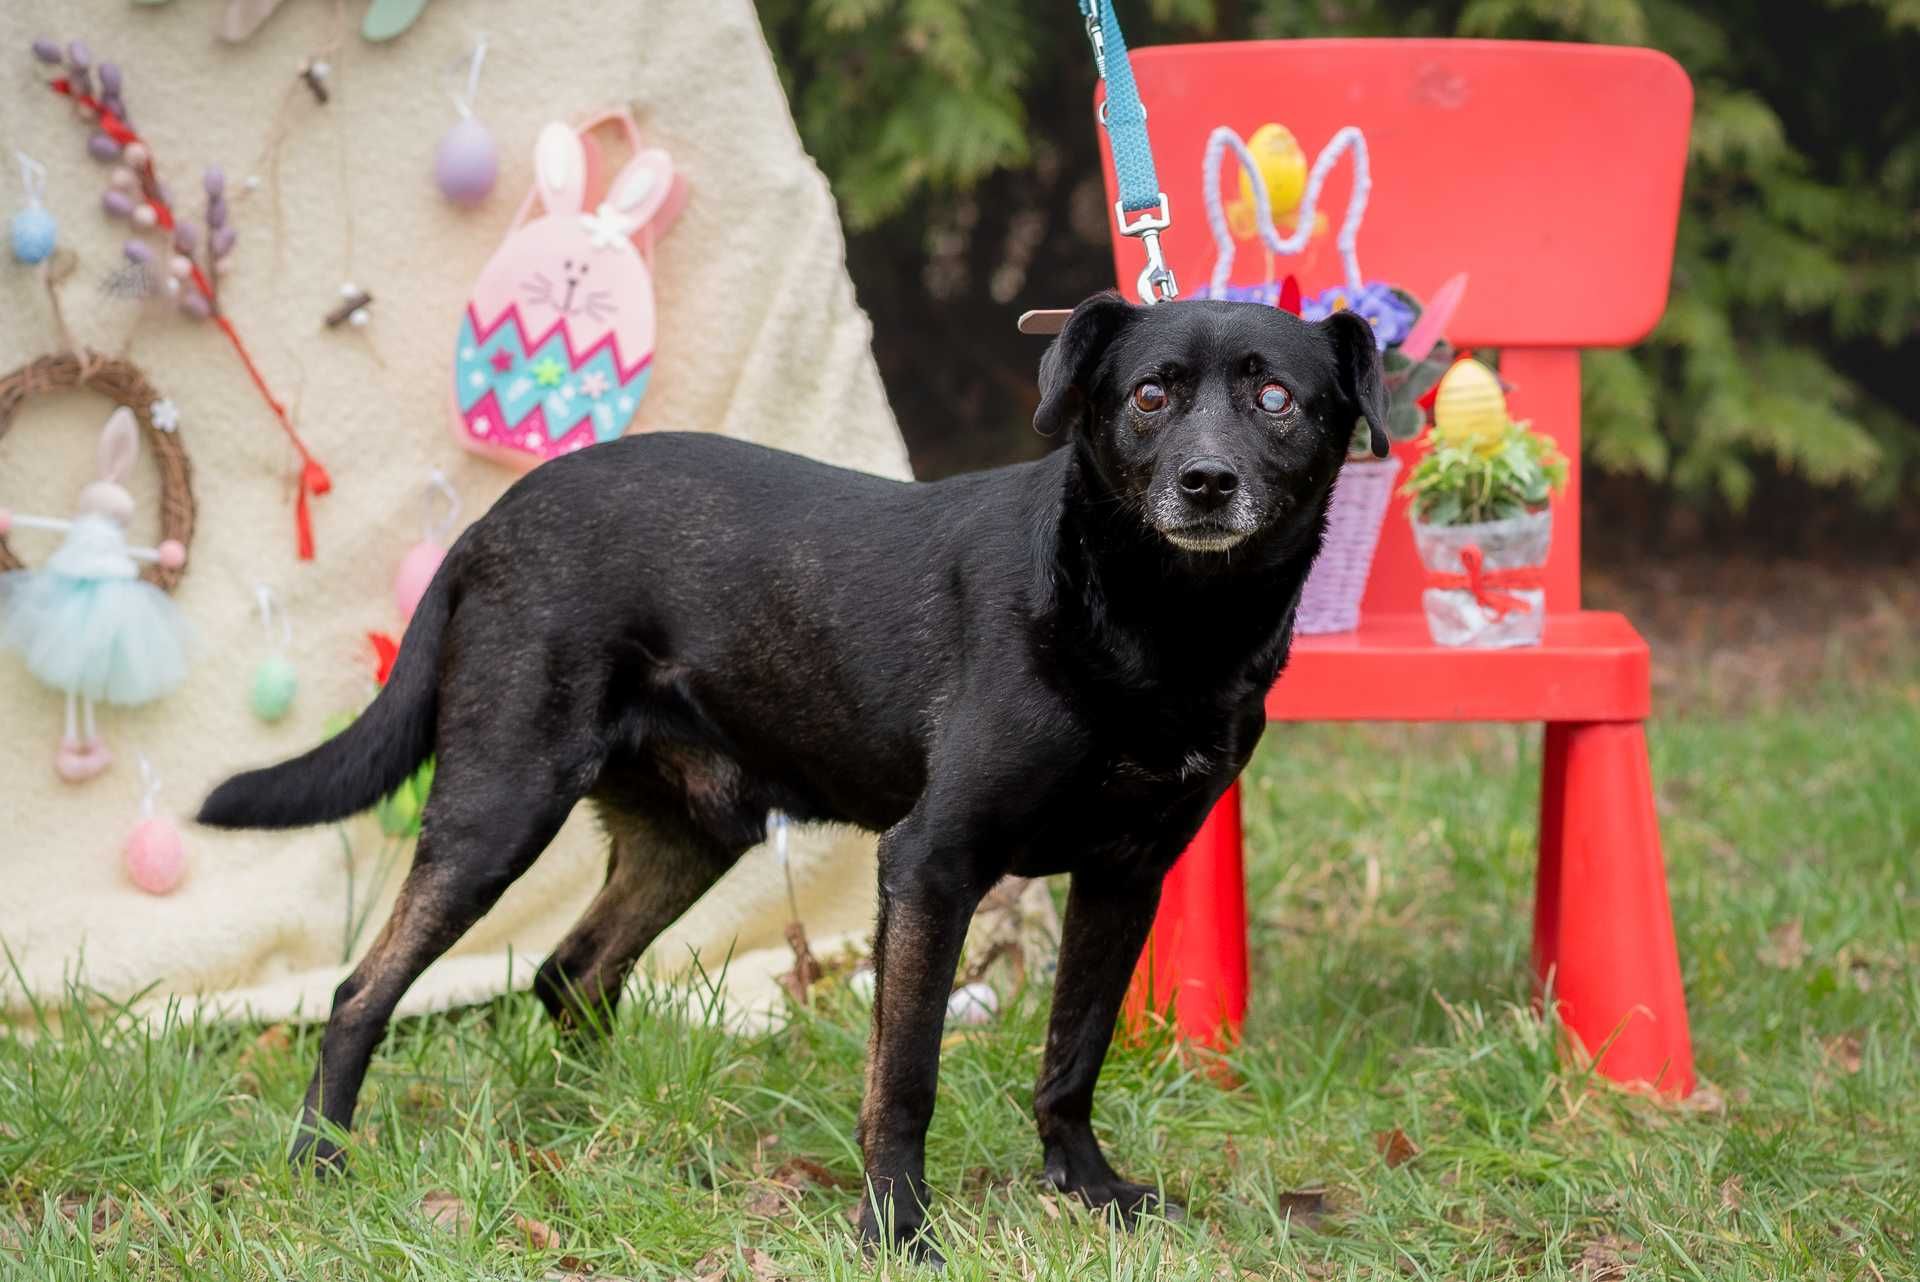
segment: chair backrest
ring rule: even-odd
[[[1203,153],[1210,130],[1224,123],[1246,137],[1267,120],[1287,125],[1312,159],[1342,125],[1358,125],[1366,135],[1372,162],[1372,194],[1358,238],[1358,259],[1367,280],[1388,280],[1426,298],[1447,278],[1464,270],[1471,281],[1448,335],[1463,347],[1499,347],[1513,412],[1553,435],[1577,465],[1566,495],[1556,504],[1554,545],[1546,576],[1550,611],[1579,607],[1579,347],[1630,345],[1651,330],[1665,307],[1686,158],[1693,92],[1684,71],[1668,56],[1648,49],[1552,43],[1460,40],[1332,39],[1160,47],[1133,51],[1133,67],[1147,111],[1158,176],[1176,222],[1162,245],[1187,298],[1208,281],[1216,258],[1201,199]],[[1382,612],[1417,611],[1422,578],[1401,499],[1396,499],[1381,540],[1364,608]],[[1301,257],[1278,262],[1277,275],[1295,274],[1308,293],[1342,279],[1333,239],[1351,192],[1351,165],[1341,161],[1319,204],[1331,226]],[[1145,259],[1137,241],[1115,237],[1116,276],[1129,296]],[[1258,244],[1241,244],[1232,280],[1244,284],[1265,280],[1264,252]],[[1223,197],[1236,198],[1238,169],[1230,157],[1222,169]],[[1102,145],[1109,203],[1115,198],[1114,175]],[[1395,453],[1410,466],[1419,449],[1401,444]]]

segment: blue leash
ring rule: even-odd
[[[1141,239],[1148,261],[1136,283],[1142,302],[1148,305],[1178,297],[1177,283],[1161,252],[1159,237],[1171,224],[1169,203],[1157,181],[1146,124],[1147,114],[1136,84],[1112,0],[1077,0],[1094,54],[1097,70],[1107,88],[1099,119],[1106,131],[1121,195],[1114,208],[1117,226],[1122,235]]]

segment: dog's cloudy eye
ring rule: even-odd
[[[1259,406],[1265,412],[1271,415],[1284,414],[1292,408],[1294,399],[1290,391],[1279,383],[1267,383],[1260,390],[1258,397]]]
[[[1145,381],[1138,385],[1133,391],[1133,404],[1142,412],[1153,413],[1165,407],[1167,403],[1167,397],[1163,387],[1155,381]]]

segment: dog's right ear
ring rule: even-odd
[[[1041,359],[1039,377],[1041,398],[1032,420],[1036,432],[1052,437],[1064,427],[1077,425],[1086,413],[1091,374],[1100,355],[1131,319],[1135,308],[1113,290],[1092,296],[1076,307]]]

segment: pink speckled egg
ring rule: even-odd
[[[137,824],[126,841],[123,853],[127,875],[139,889],[154,895],[168,895],[182,883],[186,872],[186,854],[183,839],[176,824],[167,816],[155,815]]]
[[[446,549],[429,540],[423,540],[412,547],[405,556],[396,574],[393,589],[394,602],[404,620],[411,619],[446,554]]]

